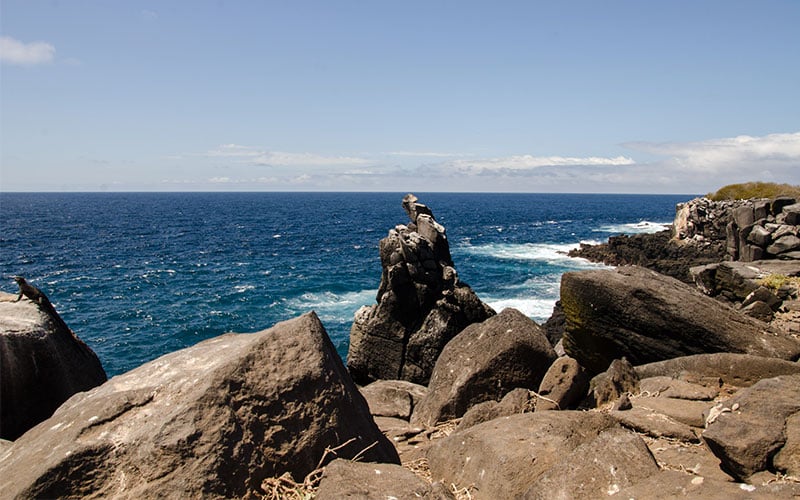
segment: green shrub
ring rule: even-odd
[[[757,281],[759,285],[778,290],[783,286],[789,286],[796,289],[800,288],[800,277],[790,277],[780,274],[771,274]]]
[[[749,183],[733,184],[725,186],[714,193],[710,193],[706,196],[714,201],[744,199],[759,198],[773,198],[784,195],[800,198],[800,186],[761,182],[747,182]]]

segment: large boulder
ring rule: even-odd
[[[477,491],[474,497],[486,499],[519,498],[543,475],[566,455],[580,446],[593,440],[603,431],[616,426],[613,419],[599,412],[558,411],[546,411],[520,414],[492,420],[451,435],[433,444],[427,453],[432,479],[448,484],[452,483],[459,487],[474,487]]]
[[[65,401],[75,393],[88,390],[106,381],[106,374],[96,354],[70,330],[46,298],[36,302],[24,296],[18,301],[15,295],[0,292],[0,439],[15,440],[26,431],[47,418]]]
[[[635,433],[619,428],[611,428],[601,432],[597,437],[568,452],[532,485],[523,498],[527,500],[535,500],[597,498],[613,495],[623,489],[658,473],[659,467],[644,441]]]
[[[434,218],[429,208],[419,203],[414,195],[409,194],[403,200],[403,207],[410,219],[410,224],[396,226],[380,243],[382,275],[375,305],[363,307],[356,312],[351,331],[347,365],[354,379],[362,385],[378,379],[399,379],[427,385],[437,358],[446,344],[468,325],[483,321],[493,315],[494,311],[480,300],[468,285],[460,280],[452,262],[445,230]]]
[[[800,354],[800,341],[767,328],[763,323],[744,315],[679,281],[643,268],[632,266],[611,270],[599,270],[565,273],[561,282],[561,301],[567,320],[563,343],[565,351],[590,371],[597,373],[605,370],[613,360],[624,356],[635,365],[694,354],[717,352],[744,353],[795,360]]]
[[[374,416],[397,418],[409,420],[415,406],[423,399],[427,392],[426,387],[406,381],[394,380],[380,380],[359,389],[369,405],[370,412]]]
[[[316,314],[310,313],[254,334],[226,334],[151,361],[90,391],[74,395],[49,418],[23,435],[0,458],[0,492],[9,497],[78,497],[83,496],[123,498],[186,497],[223,498],[258,494],[263,479],[289,473],[299,481],[326,460],[361,456],[363,460],[399,463],[397,452],[372,421],[366,402],[356,389]]]
[[[800,374],[800,363],[792,362],[786,360],[741,354],[729,353],[713,353],[688,356],[642,365],[635,367],[637,375],[642,379],[654,377],[668,377],[690,382],[712,381],[716,384],[722,383],[737,387],[748,387],[763,379],[786,375]]]
[[[744,480],[759,471],[773,468],[772,458],[784,447],[787,440],[787,421],[795,415],[800,415],[800,375],[793,375],[765,379],[739,392],[724,404],[731,410],[719,414],[716,419],[710,422],[702,436],[709,447],[721,460],[723,469],[737,479]],[[788,463],[792,461],[787,452],[782,458]]]
[[[428,393],[414,410],[412,422],[427,425],[433,425],[440,421],[461,417],[473,405],[490,400],[498,401],[507,393],[516,388],[537,389],[548,368],[557,357],[541,328],[533,321],[515,309],[508,308],[482,323],[471,325],[447,344],[436,364],[428,388]]]

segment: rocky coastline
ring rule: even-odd
[[[395,226],[380,243],[382,274],[376,303],[356,312],[346,366],[339,358],[319,318],[311,312],[256,333],[223,335],[162,357],[106,381],[96,357],[53,312],[27,297],[0,295],[0,353],[3,363],[3,414],[0,423],[0,491],[4,498],[97,497],[310,498],[652,498],[656,491],[660,498],[798,498],[800,487],[800,204],[787,197],[719,203],[701,197],[678,206],[672,230],[650,235],[612,237],[607,244],[581,247],[573,255],[619,266],[614,269],[566,273],[562,278],[560,301],[552,319],[542,326],[512,308],[493,312],[458,276],[444,228],[416,197],[408,194],[401,203],[409,222]],[[24,400],[32,391],[48,402]],[[5,389],[11,380],[20,388]]]

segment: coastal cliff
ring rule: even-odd
[[[49,417],[66,400],[75,393],[88,390],[105,382],[106,374],[96,354],[72,332],[46,298],[37,303],[29,298],[0,292],[0,439],[14,440],[35,425]]]
[[[381,243],[382,278],[377,303],[355,314],[348,368],[340,360],[319,318],[312,312],[255,334],[227,334],[164,356],[69,399],[46,420],[0,448],[0,490],[12,497],[73,496],[100,497],[183,496],[269,498],[648,498],[654,493],[701,498],[796,498],[800,493],[800,330],[794,330],[800,268],[790,244],[768,249],[783,237],[793,220],[789,203],[746,225],[745,206],[756,218],[759,202],[730,205],[735,214],[691,215],[704,201],[678,207],[677,232],[615,240],[631,255],[605,250],[609,256],[646,265],[566,273],[561,288],[562,342],[554,346],[547,330],[510,307],[495,315],[456,275],[444,229],[414,196],[402,200],[411,223],[395,227]],[[733,261],[727,235],[735,235],[741,257],[741,230],[749,227],[746,245],[758,226],[772,232],[764,255],[780,258],[751,262]],[[680,281],[654,271],[659,267],[682,277]]]

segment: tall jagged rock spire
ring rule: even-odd
[[[363,383],[379,379],[400,379],[423,384],[428,382],[435,362],[447,342],[467,326],[482,321],[495,314],[492,309],[481,301],[468,285],[460,281],[452,261],[445,228],[435,220],[432,211],[411,193],[403,198],[402,205],[410,220],[409,225],[397,225],[380,243],[382,274],[376,305],[362,307],[357,312],[351,329],[348,368],[356,381]]]

